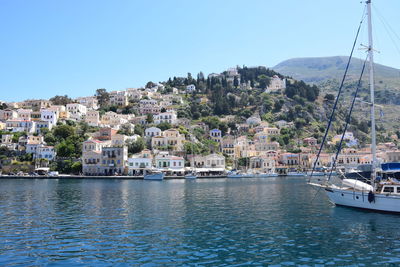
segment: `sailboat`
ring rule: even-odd
[[[326,193],[331,202],[337,205],[370,210],[386,212],[391,212],[400,213],[400,182],[395,179],[389,179],[385,180],[377,179],[377,170],[376,143],[375,118],[374,87],[373,52],[372,24],[371,17],[371,0],[366,1],[368,16],[368,43],[369,77],[371,104],[371,141],[372,163],[372,167],[370,180],[370,184],[359,180],[346,178],[342,180],[342,185],[326,184],[309,184],[322,187]]]

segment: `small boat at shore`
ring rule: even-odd
[[[287,176],[291,176],[304,177],[306,176],[306,174],[301,172],[289,172],[285,175]]]
[[[255,177],[255,174],[243,173],[239,171],[232,171],[227,174],[227,178],[251,178]]]
[[[164,178],[164,173],[160,171],[149,171],[151,172],[147,172],[144,176],[144,180],[163,180]]]
[[[271,172],[273,173],[259,173],[255,174],[255,177],[260,178],[265,178],[274,177],[278,177],[278,174],[276,173]]]
[[[191,172],[189,173],[184,176],[186,180],[187,179],[197,179],[198,177],[198,176],[195,172]]]

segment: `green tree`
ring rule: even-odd
[[[97,97],[98,102],[101,108],[102,107],[108,105],[110,97],[109,94],[106,89],[102,88],[101,89],[97,89],[96,92],[95,96]]]
[[[258,76],[258,80],[260,88],[265,89],[270,83],[270,78],[264,74]]]
[[[75,162],[71,165],[71,172],[75,174],[80,174],[82,171],[82,163],[79,161]]]
[[[19,140],[19,138],[26,135],[26,132],[17,132],[13,134],[12,141],[13,143],[17,143]]]
[[[44,137],[44,141],[49,145],[54,146],[56,144],[57,140],[53,134],[52,132],[49,132],[45,134]]]
[[[335,100],[335,96],[333,94],[329,94],[329,93],[325,95],[324,100],[330,102]]]
[[[66,138],[75,134],[75,130],[73,126],[71,126],[64,124],[66,125],[61,125],[54,127],[53,132],[54,137],[59,140],[62,139],[66,139]]]
[[[141,152],[145,147],[145,142],[143,138],[139,138],[135,141],[128,140],[126,144],[128,148],[128,153],[134,154],[137,153]]]
[[[149,113],[148,115],[147,113],[146,121],[149,125],[150,124],[154,122],[153,115]]]
[[[69,142],[63,141],[56,146],[57,156],[62,157],[73,157],[75,153],[75,148],[73,144]]]
[[[238,165],[244,167],[249,166],[250,160],[250,158],[246,157],[241,157],[243,158],[239,158],[238,161]]]
[[[284,104],[284,100],[282,99],[280,99],[274,102],[274,106],[273,111],[275,112],[279,112],[282,108]]]
[[[172,126],[171,124],[166,122],[163,122],[157,125],[157,127],[163,131],[167,130],[173,127]]]
[[[73,103],[73,100],[66,95],[62,96],[57,95],[49,99],[52,103],[54,105],[66,105],[70,103]]]
[[[147,88],[151,88],[156,86],[156,84],[151,81],[147,82],[145,87]]]
[[[235,76],[234,78],[233,85],[236,89],[239,85],[239,82],[237,77]]]
[[[135,133],[132,130],[131,124],[129,123],[125,124],[124,124],[120,126],[120,128],[117,133],[120,134],[131,136]]]
[[[142,136],[144,135],[144,127],[142,125],[138,124],[136,126],[135,124],[134,133],[135,134]]]
[[[185,142],[184,145],[184,150],[187,155],[189,154],[193,154],[197,155],[201,154],[203,149],[201,145],[196,143],[190,142]]]

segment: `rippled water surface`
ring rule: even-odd
[[[161,181],[109,180],[0,180],[0,265],[55,265],[110,266],[137,265],[151,266],[166,265],[206,265],[210,266],[253,265],[365,265],[400,264],[400,215],[382,214],[332,206],[323,193],[315,195],[315,190],[306,184],[304,178],[269,178],[263,179],[227,179],[187,181],[181,180]]]

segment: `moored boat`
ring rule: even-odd
[[[228,179],[229,178],[250,178],[255,177],[254,174],[244,173],[243,173],[239,171],[232,171],[227,174]]]
[[[191,172],[189,173],[184,176],[186,180],[187,179],[197,179],[198,177],[196,173],[195,172]]]
[[[288,176],[295,176],[302,177],[306,176],[306,174],[301,172],[289,172],[285,175]]]
[[[160,171],[154,171],[156,170],[147,172],[144,176],[144,180],[163,180],[164,178],[164,173]]]

